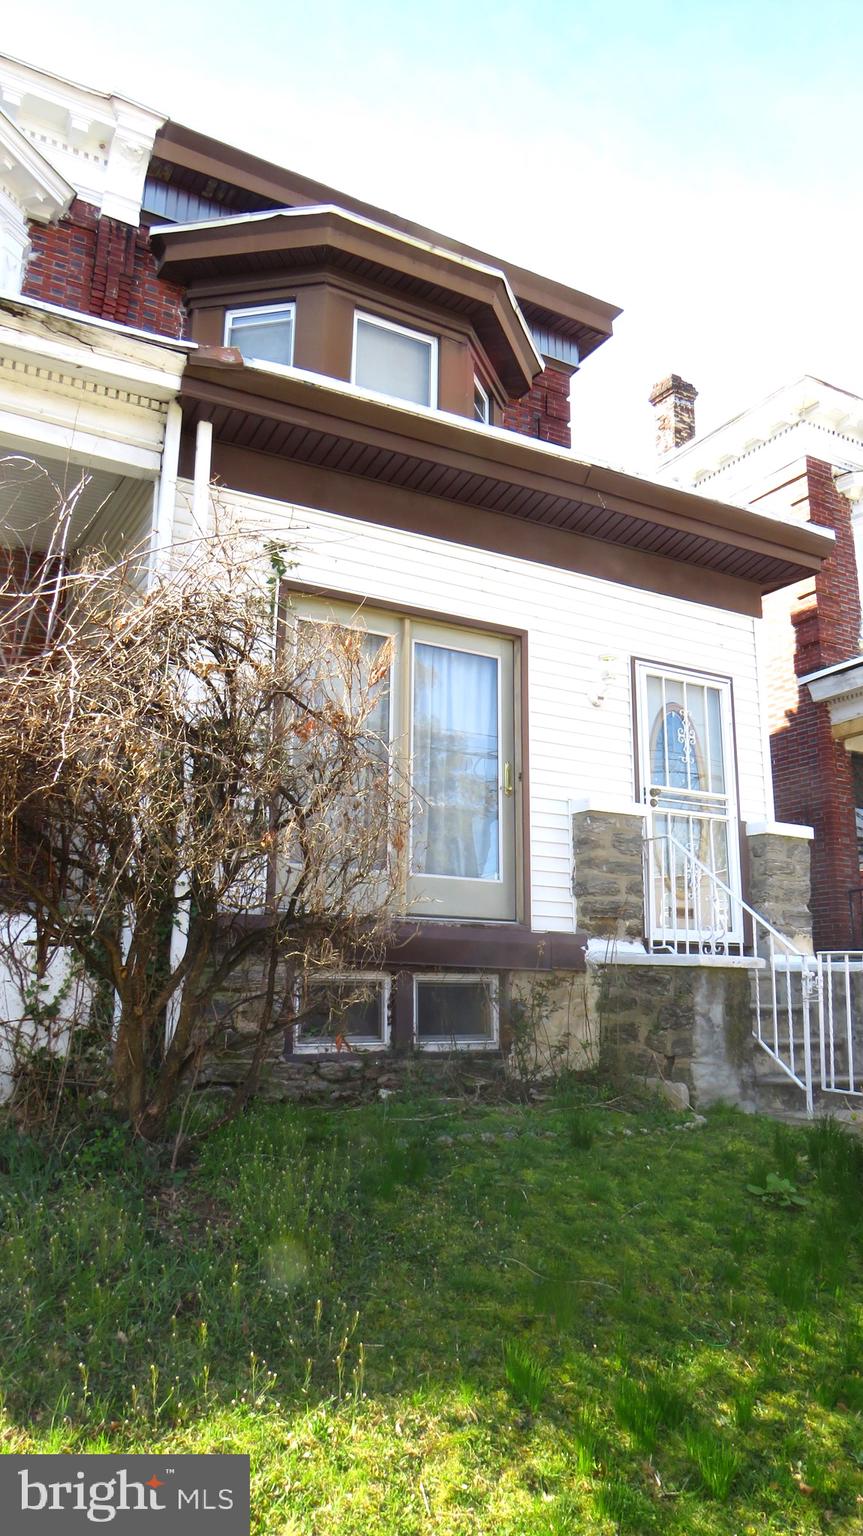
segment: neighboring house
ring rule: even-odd
[[[820,950],[863,949],[863,673],[859,574],[863,549],[863,398],[806,375],[706,435],[695,435],[692,386],[675,377],[657,388],[661,478],[777,515],[794,524],[827,527],[835,532],[835,549],[818,574],[803,578],[765,601],[764,657],[777,817],[813,827],[811,904],[815,945]]]
[[[125,384],[108,412],[138,469],[116,466],[111,537],[129,537],[148,516],[154,549],[165,549],[206,521],[208,482],[248,528],[293,548],[285,611],[359,627],[394,644],[387,709],[390,745],[412,780],[415,809],[401,920],[381,972],[347,1030],[362,1070],[379,1053],[505,1051],[522,1001],[538,977],[550,983],[549,1036],[591,1049],[594,1027],[639,1071],[687,1080],[703,1097],[757,1101],[749,1039],[754,938],[743,895],[808,949],[808,846],[797,829],[776,824],[756,634],[764,595],[814,578],[834,543],[828,533],[580,460],[569,449],[569,379],[610,336],[616,308],[134,107],[0,61],[0,92],[23,158],[35,146],[71,183],[55,189],[47,220],[21,191],[16,218],[27,225],[29,252],[19,260],[20,294],[3,301],[0,361],[2,443],[36,440],[42,393],[14,393],[21,338],[41,337],[68,370],[52,393],[90,398],[82,351],[119,352],[129,377],[147,366],[153,388]],[[338,1031],[323,1018],[312,1040],[287,1029],[282,1079],[288,1092],[312,1077]],[[96,467],[100,434],[67,413],[63,454]],[[75,176],[73,126],[110,147],[97,175]],[[124,202],[111,180],[115,162],[126,169]]]

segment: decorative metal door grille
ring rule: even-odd
[[[731,731],[730,688],[728,681],[639,665],[637,671],[640,778],[649,813],[646,899],[649,943],[655,951],[740,953],[744,938],[741,916],[724,891],[739,892],[739,861],[737,841],[737,804]]]

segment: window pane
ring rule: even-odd
[[[235,315],[231,321],[229,345],[238,348],[245,359],[291,365],[293,356],[293,310],[281,310],[270,314]]]
[[[422,874],[480,879],[499,879],[499,776],[498,659],[418,642],[414,647],[413,818],[413,872]]]
[[[477,421],[488,424],[490,419],[489,404],[489,398],[477,379],[474,382],[474,416]]]
[[[358,318],[356,331],[355,384],[421,405],[431,405],[431,373],[432,347],[430,342]]]
[[[311,982],[307,990],[307,1004],[314,1004],[314,1010],[299,1022],[299,1039],[304,1043],[315,1041],[332,1044],[339,1035],[347,1041],[383,1041],[383,990],[379,984],[348,980],[337,982]]]
[[[709,686],[706,690],[709,734],[709,755],[710,787],[712,791],[724,793],[726,788],[723,749],[722,718],[722,698],[718,689]]]
[[[495,1012],[494,1001],[488,983],[481,981],[451,982],[431,982],[419,981],[417,985],[417,1037],[419,1041],[433,1042],[475,1040],[493,1040],[495,1036]]]

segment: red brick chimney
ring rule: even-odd
[[[672,374],[654,385],[649,397],[650,402],[656,410],[656,444],[659,455],[663,457],[692,439],[695,435],[695,416],[694,403],[698,395],[695,387],[676,374]]]

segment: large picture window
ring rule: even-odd
[[[405,911],[420,918],[455,917],[507,921],[516,919],[515,849],[516,845],[515,679],[513,638],[385,612],[353,609],[347,603],[296,599],[292,622],[337,624],[363,630],[363,651],[376,658],[385,644],[390,661],[387,676],[379,678],[379,738],[409,796],[409,839],[402,856]]]

